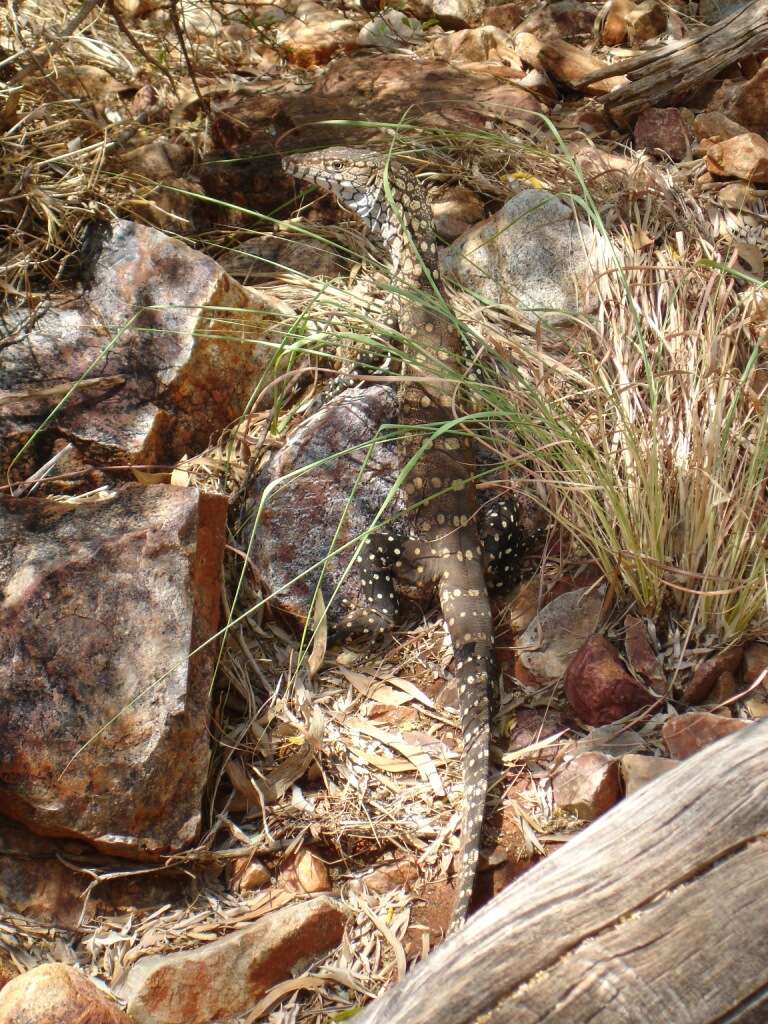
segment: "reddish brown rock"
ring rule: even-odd
[[[746,133],[706,146],[706,165],[710,173],[723,177],[733,177],[756,183],[768,184],[768,141],[755,133]]]
[[[520,85],[526,88],[548,105],[552,106],[559,100],[559,91],[553,80],[544,72],[531,67],[519,80]]]
[[[754,719],[759,719],[768,717],[768,698],[764,690],[760,690],[757,695],[748,695],[744,701],[745,706],[750,716]]]
[[[281,867],[281,882],[288,889],[302,893],[313,893],[330,891],[331,883],[328,869],[324,861],[308,848],[303,848],[286,860]]]
[[[604,46],[616,46],[621,44],[626,40],[629,30],[627,19],[629,14],[636,9],[636,4],[631,0],[610,0],[602,19],[600,38]]]
[[[478,71],[491,71],[490,67],[483,67],[484,63],[496,62],[500,65],[503,60],[506,66],[497,68],[496,73],[508,78],[515,78],[519,79],[523,77],[522,65],[514,50],[511,37],[504,31],[494,26],[486,25],[479,28],[461,30],[442,34],[418,50],[419,54],[452,62],[460,62],[477,66]]]
[[[614,647],[604,636],[596,635],[589,638],[569,663],[564,680],[565,693],[576,715],[583,721],[593,725],[609,724],[650,704],[652,699],[625,669]]]
[[[78,970],[65,964],[43,964],[8,982],[0,992],[0,1024],[87,1024],[132,1024],[131,1020],[121,1011],[117,1005]]]
[[[744,133],[743,127],[719,111],[705,111],[696,116],[693,123],[696,135],[699,140],[708,139],[718,142]]]
[[[735,687],[735,675],[742,662],[744,651],[743,646],[736,646],[702,662],[695,671],[693,676],[683,690],[683,698],[687,703],[694,704],[702,703],[713,695],[713,691],[718,685],[721,692],[712,697],[715,702],[726,698],[732,694]],[[731,691],[723,695],[723,689]]]
[[[662,154],[674,161],[680,161],[690,154],[690,142],[682,115],[677,108],[650,108],[643,111],[638,118],[634,130],[634,140],[636,148],[643,149],[655,154]]]
[[[666,690],[666,680],[660,663],[650,643],[647,630],[643,620],[635,616],[626,616],[625,621],[625,650],[628,663],[633,672],[638,676],[648,685],[662,692]]]
[[[626,796],[630,796],[643,786],[676,767],[681,762],[669,758],[657,757],[632,753],[621,757],[621,770]]]
[[[657,36],[667,29],[667,14],[665,8],[656,0],[645,0],[628,13],[626,18],[630,45],[634,47]]]
[[[129,1016],[135,1024],[208,1024],[212,1021],[227,1020],[249,1010],[271,987],[301,971],[341,941],[347,914],[338,902],[327,897],[320,897],[297,903],[268,913],[257,922],[200,947],[176,953],[146,957],[135,964],[116,993],[126,1001]]]
[[[233,864],[229,872],[230,880],[230,889],[235,892],[253,891],[262,888],[270,882],[270,873],[261,861],[253,857],[245,856],[237,859]]]
[[[747,727],[749,722],[704,712],[692,712],[669,718],[662,727],[662,737],[670,754],[674,758],[682,760],[694,754],[705,747],[722,738]]]
[[[82,841],[37,836],[19,823],[0,815],[0,906],[42,923],[73,929],[81,922],[87,923],[97,914],[127,914],[155,909],[166,904],[182,902],[190,898],[194,883],[185,872],[160,871],[125,875],[125,862],[99,854]],[[74,866],[79,865],[105,876],[113,872],[122,876],[104,880],[84,897],[83,873]]]
[[[350,144],[348,127],[318,126],[315,122],[325,119],[342,119],[394,122],[406,115],[411,123],[428,124],[433,127],[465,125],[483,127],[490,112],[503,118],[506,123],[531,126],[540,124],[537,112],[546,113],[547,107],[513,82],[494,78],[492,65],[482,70],[453,67],[437,60],[417,60],[399,55],[383,55],[360,60],[341,58],[334,61],[308,92],[288,99],[283,103],[282,114],[299,129],[294,136],[297,147],[307,145]],[[356,141],[364,137],[364,132],[357,131]]]
[[[311,67],[327,64],[333,56],[357,49],[359,29],[365,23],[363,19],[343,17],[334,11],[328,10],[314,0],[287,1],[275,15],[276,27],[276,43],[288,61],[301,67]]]
[[[547,72],[552,78],[570,88],[577,89],[589,96],[600,96],[627,82],[624,76],[613,76],[582,86],[581,80],[592,74],[605,69],[605,63],[583,48],[557,39],[551,39],[544,42],[537,54],[538,64],[533,65]],[[516,49],[519,40],[519,36],[516,40]]]
[[[209,224],[247,227],[249,235],[254,223],[254,213],[270,214],[293,193],[293,186],[282,170],[278,155],[272,153],[273,141],[266,131],[239,126],[229,133],[229,126],[221,119],[219,123],[220,133],[223,137],[220,148],[210,151],[202,158],[197,170],[200,185],[206,196],[219,201],[215,203],[205,203],[208,216],[203,228]],[[258,272],[266,269],[251,259],[251,271],[258,273],[246,283],[255,284],[261,282]],[[235,252],[217,252],[217,263],[224,268],[223,256],[235,257]],[[248,239],[253,242],[266,237],[256,235]],[[312,246],[312,252],[318,257],[318,247]],[[238,129],[242,132],[245,138],[238,137]],[[306,236],[301,239],[307,249]]]
[[[219,259],[220,264],[231,276],[247,284],[261,284],[265,281],[283,276],[287,268],[303,276],[333,278],[344,270],[344,257],[332,248],[316,245],[308,246],[306,237],[298,233],[294,238],[279,234],[256,235],[239,243],[236,249],[222,253]]]
[[[432,204],[432,211],[436,229],[439,236],[446,241],[453,241],[473,224],[481,220],[485,214],[484,206],[480,198],[471,190],[461,187],[455,187],[445,191]]]
[[[465,29],[479,24],[486,4],[486,0],[429,0],[429,5],[434,16],[443,29]]]
[[[410,889],[415,881],[419,878],[419,868],[416,859],[411,857],[399,857],[391,863],[382,865],[373,871],[359,877],[351,883],[353,889],[358,892],[367,890],[382,895],[398,888]]]
[[[6,392],[0,411],[0,469],[4,474],[10,461],[61,401],[67,399],[28,447],[14,472],[22,478],[48,460],[58,439],[70,441],[85,459],[97,464],[167,464],[205,448],[212,437],[243,412],[270,358],[265,346],[255,343],[267,333],[280,305],[269,298],[259,299],[228,277],[213,260],[152,228],[120,220],[91,235],[87,269],[89,286],[84,294],[45,312],[28,327],[19,326],[10,343],[5,344],[0,372],[0,392]]]
[[[757,682],[763,690],[768,690],[768,644],[755,642],[748,645],[744,652],[744,681],[747,686],[752,686]]]
[[[118,158],[120,167],[124,170],[138,175],[144,180],[161,181],[179,177],[188,169],[192,162],[193,154],[192,149],[177,143],[171,143],[162,138],[119,153]]]
[[[745,128],[765,136],[768,131],[768,60],[766,60],[749,80],[739,88],[726,109],[727,114]]]
[[[180,849],[196,839],[201,819],[201,800],[209,759],[207,707],[214,653],[213,644],[193,653],[217,631],[227,500],[178,487],[129,485],[107,499],[70,505],[42,499],[0,499],[0,724],[0,810],[44,834],[84,837],[108,853],[147,854]]]
[[[620,795],[619,776],[619,766],[617,760],[598,752],[588,752],[577,755],[560,769],[552,779],[553,798],[557,806],[576,815],[583,820],[592,821],[611,807],[618,801]]]
[[[552,39],[569,40],[591,37],[595,19],[595,9],[589,4],[580,0],[556,0],[537,9],[518,24],[516,32],[530,33],[541,40]]]
[[[636,158],[632,159],[622,154],[609,152],[589,143],[574,145],[571,152],[574,160],[585,177],[587,184],[610,183],[612,187],[619,187],[629,195],[645,196],[663,191],[663,181],[650,161],[641,161]]]
[[[511,2],[488,7],[481,16],[483,24],[496,26],[506,32],[511,32],[520,25],[524,17],[524,11],[520,4]]]
[[[549,763],[558,754],[560,747],[557,741],[558,735],[569,731],[564,715],[554,710],[526,708],[524,707],[517,710],[509,728],[508,739],[510,750],[519,751],[533,747],[521,763]],[[547,745],[549,739],[554,740]]]
[[[6,984],[19,975],[20,971],[14,962],[10,954],[4,947],[0,946],[0,989],[2,989]]]

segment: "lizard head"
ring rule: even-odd
[[[390,250],[396,272],[414,275],[419,280],[425,262],[433,271],[438,266],[432,217],[426,194],[418,178],[402,163],[380,152],[359,148],[333,147],[328,149],[284,158],[283,165],[287,173],[336,196],[341,204],[359,216],[367,226]],[[418,240],[418,258],[414,259],[411,254],[415,244]]]
[[[385,157],[376,151],[360,148],[332,147],[323,150],[285,157],[283,161],[284,169],[292,176],[316,185],[326,192],[333,192],[341,198],[351,192],[375,189],[384,167]]]
[[[386,239],[397,224],[397,219],[391,215],[387,191],[398,201],[403,194],[416,195],[421,193],[421,185],[405,166],[376,151],[360,148],[332,147],[327,149],[283,158],[283,165],[287,174],[315,185],[323,191],[336,195],[342,204],[362,218],[369,228]],[[389,189],[384,184],[388,181]]]

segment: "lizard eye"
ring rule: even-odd
[[[343,162],[340,160],[332,160],[330,163],[331,169],[339,171],[343,169]]]

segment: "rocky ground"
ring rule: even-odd
[[[280,154],[336,142],[394,148],[428,188],[452,304],[484,375],[474,394],[482,412],[465,421],[482,452],[480,494],[514,497],[532,541],[516,589],[496,602],[497,648],[503,674],[497,706],[489,822],[475,901],[480,904],[643,784],[768,712],[765,478],[765,191],[768,184],[768,47],[758,23],[737,62],[708,60],[638,100],[635,71],[606,70],[670,42],[685,44],[743,6],[625,0],[490,4],[483,0],[416,0],[391,8],[286,0],[278,4],[117,0],[80,6],[21,3],[10,10],[2,34],[0,225],[6,299],[0,336],[0,1022],[90,1020],[166,1023],[345,1020],[440,942],[449,917],[461,794],[460,747],[449,638],[424,595],[406,592],[403,628],[373,653],[328,645],[327,628],[360,585],[346,567],[357,540],[392,492],[398,469],[391,446],[380,442],[397,411],[387,382],[352,390],[316,412],[311,402],[354,344],[374,333],[388,286],[386,258],[349,214],[283,175]]]

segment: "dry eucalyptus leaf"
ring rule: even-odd
[[[327,646],[328,633],[327,618],[324,600],[321,592],[318,587],[315,597],[312,620],[313,624],[313,638],[312,649],[307,661],[307,670],[310,679],[314,678],[324,662]]]

